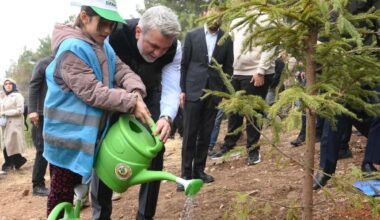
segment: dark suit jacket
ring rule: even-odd
[[[204,94],[203,89],[207,88],[212,90],[225,91],[225,86],[218,72],[209,66],[208,55],[206,42],[204,28],[200,27],[191,31],[186,34],[183,50],[183,55],[181,65],[181,86],[182,92],[186,93],[186,101],[197,101]],[[225,31],[219,30],[215,48],[213,52],[213,57],[218,63],[223,65],[223,71],[231,76],[233,72],[233,43],[229,37],[221,46],[217,45],[219,40],[223,35]]]
[[[40,115],[43,116],[44,102],[47,90],[47,86],[45,78],[45,71],[47,67],[54,58],[54,56],[49,56],[44,58],[43,58],[37,62],[33,71],[31,80],[29,86],[29,92],[28,111],[29,113],[36,112]]]

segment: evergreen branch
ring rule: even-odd
[[[223,66],[217,62],[213,57],[212,59],[212,65],[210,67],[216,70],[219,74],[223,82],[226,87],[227,90],[230,94],[234,94],[235,92],[235,90],[230,81],[228,77],[228,74],[224,73],[223,68]]]

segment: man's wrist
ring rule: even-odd
[[[160,115],[160,119],[165,119],[171,126],[172,124],[172,120],[170,116],[166,115],[162,115],[161,117]]]

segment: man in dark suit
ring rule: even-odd
[[[33,71],[33,72],[29,87],[29,101],[28,116],[31,121],[33,125],[32,130],[32,140],[36,150],[35,160],[32,173],[33,195],[44,196],[48,196],[49,192],[45,185],[45,181],[44,177],[46,173],[47,163],[46,159],[42,156],[44,148],[44,143],[42,134],[43,128],[43,112],[45,96],[46,96],[47,86],[45,79],[45,70],[50,63],[54,58],[54,56],[48,56],[38,61]]]
[[[233,46],[232,42],[229,38],[221,45],[218,44],[219,39],[223,36],[224,32],[220,29],[221,21],[214,21],[214,22],[206,24],[187,33],[184,44],[181,66],[181,104],[184,108],[183,118],[184,116],[182,159],[181,176],[185,179],[198,178],[202,179],[205,183],[213,182],[214,178],[204,172],[210,139],[217,111],[216,107],[222,99],[220,97],[210,96],[201,100],[200,98],[204,93],[204,89],[223,91],[225,90],[224,84],[218,72],[209,66],[212,65],[212,58],[223,65],[223,72],[231,75],[233,71]],[[219,9],[208,9],[207,14],[219,11]],[[177,185],[177,191],[183,191],[183,186]]]

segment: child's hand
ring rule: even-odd
[[[148,122],[149,126],[152,126],[151,115],[151,114],[148,109],[146,105],[140,95],[137,99],[136,105],[134,110],[133,115],[143,123],[145,123],[144,124]]]

